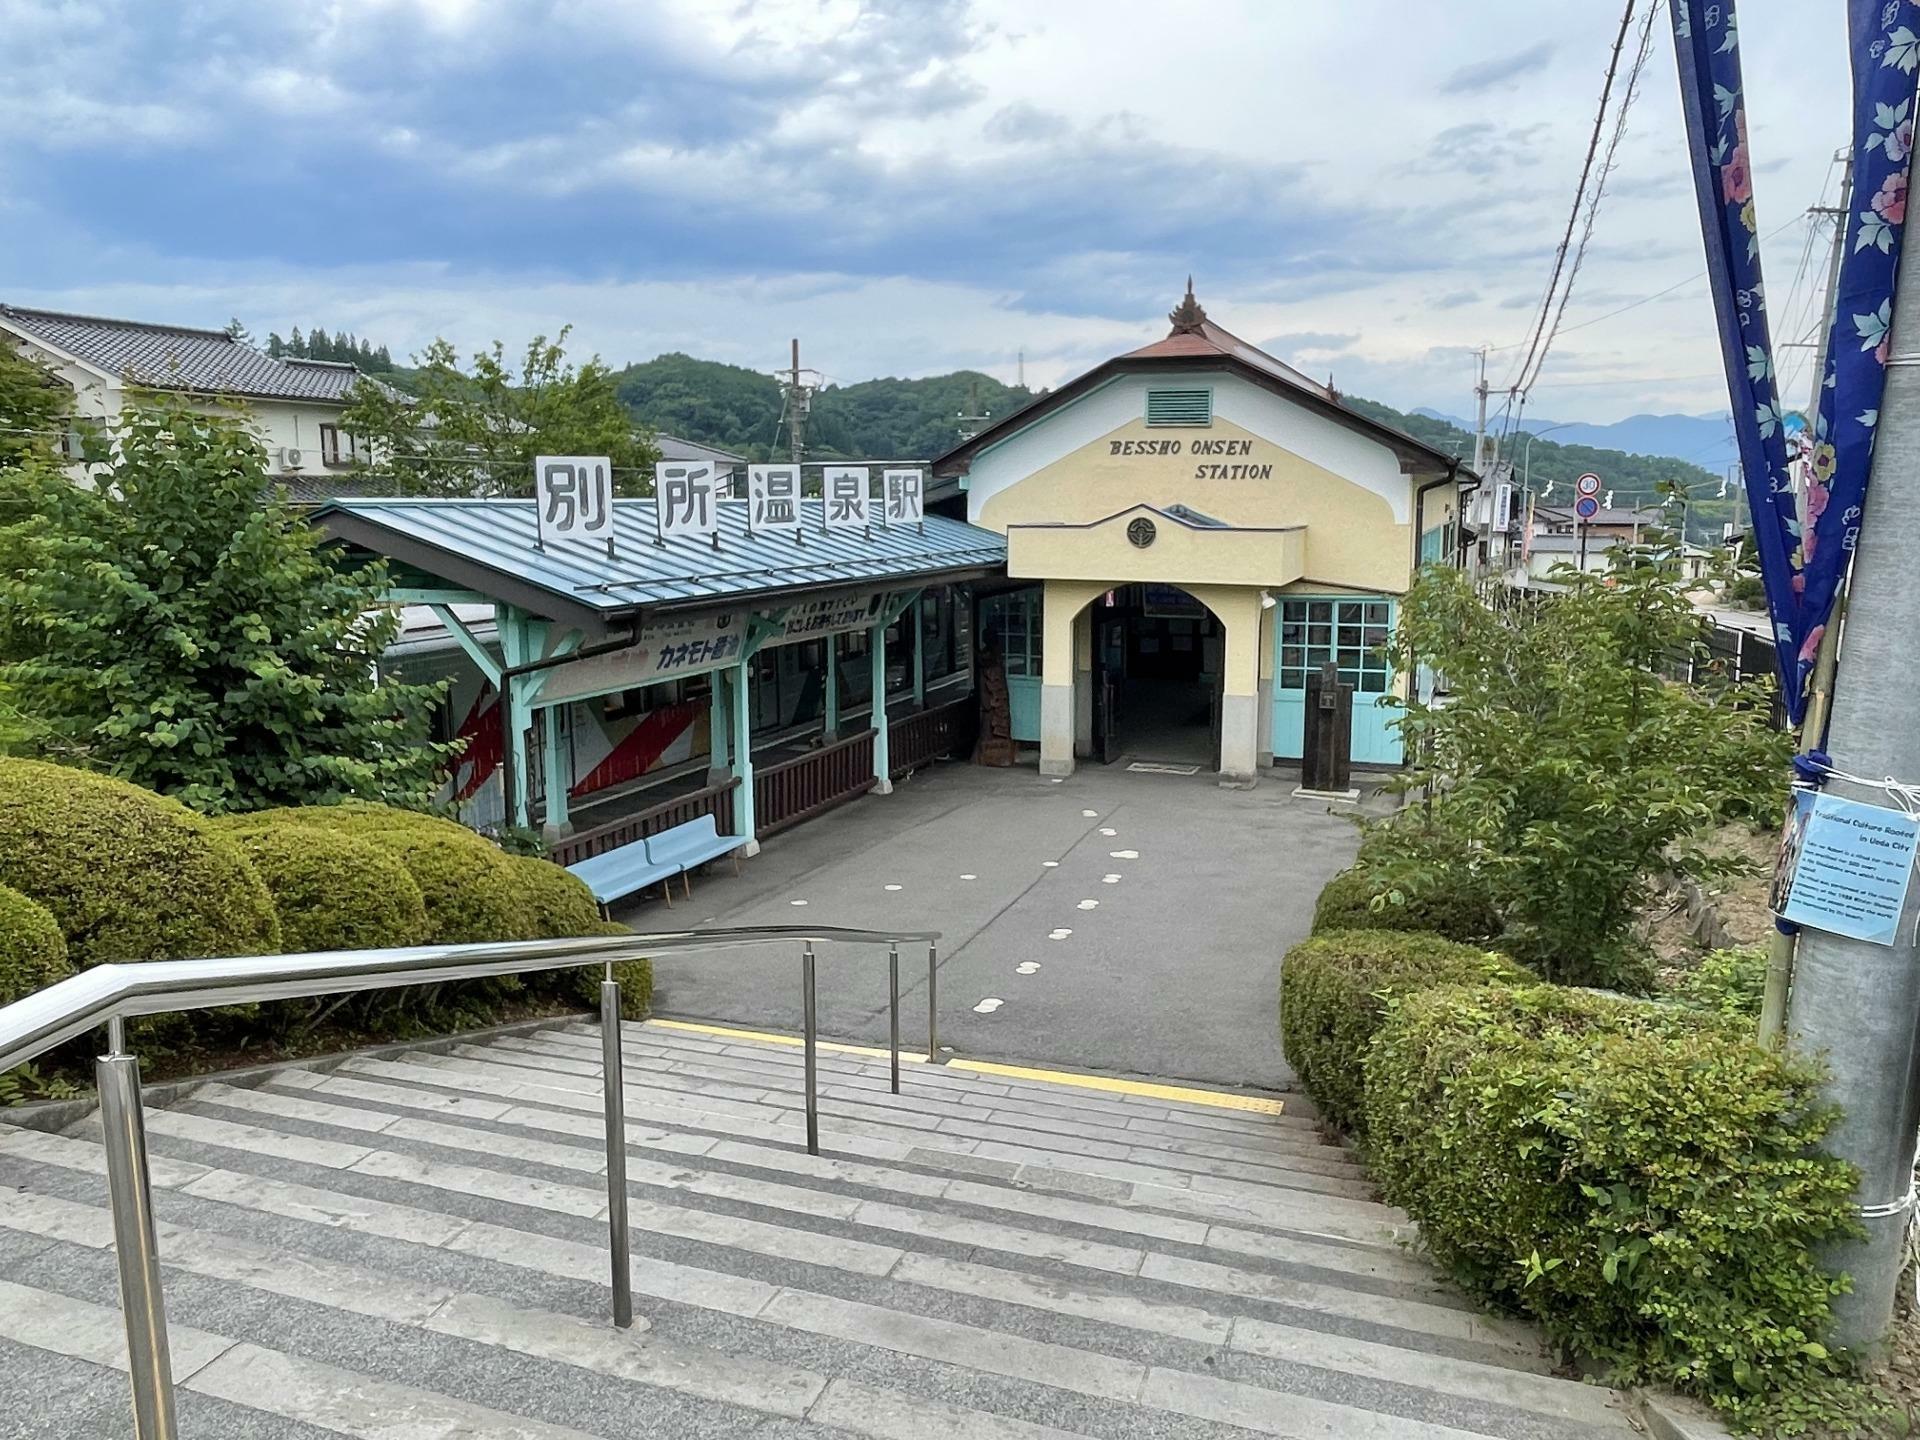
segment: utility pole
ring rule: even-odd
[[[1843,1113],[1825,1148],[1860,1169],[1859,1204],[1867,1238],[1835,1245],[1822,1258],[1830,1267],[1852,1275],[1852,1291],[1834,1298],[1834,1341],[1848,1348],[1876,1345],[1890,1328],[1896,1286],[1904,1264],[1920,1106],[1915,1089],[1915,1025],[1920,1016],[1920,958],[1914,931],[1920,916],[1920,886],[1910,887],[1895,944],[1884,947],[1809,928],[1801,933],[1787,1020],[1794,1051],[1823,1060],[1829,1071],[1824,1097]],[[1920,245],[1903,249],[1893,306],[1887,373],[1861,526],[1849,584],[1844,644],[1836,672],[1827,745],[1835,767],[1854,775],[1920,781],[1920,721],[1911,700],[1920,683],[1920,587],[1912,584],[1912,557],[1920,551],[1920,258]],[[1886,806],[1885,792],[1834,778],[1826,788],[1846,798]]]
[[[959,438],[964,441],[972,438],[992,418],[980,411],[977,381],[969,381],[969,388],[967,409],[956,416]]]
[[[1486,378],[1487,347],[1483,346],[1478,352],[1478,377],[1474,392],[1477,400],[1477,411],[1473,467],[1476,475],[1485,476],[1486,426],[1489,389]]]
[[[791,342],[790,367],[787,373],[786,404],[791,462],[797,467],[803,462],[806,432],[813,386],[803,383],[800,365],[800,342],[796,336]]]

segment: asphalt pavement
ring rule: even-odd
[[[1130,773],[1123,765],[1087,768],[1056,782],[1027,767],[991,770],[953,762],[916,774],[889,796],[870,795],[771,839],[737,878],[725,863],[694,879],[694,896],[667,909],[655,898],[616,912],[637,930],[801,923],[939,931],[938,991],[941,1046],[974,1057],[1227,1085],[1291,1088],[1276,1029],[1280,957],[1309,930],[1314,898],[1328,877],[1352,861],[1359,835],[1349,819],[1292,792],[1294,779],[1276,772],[1251,791],[1221,788],[1212,776]],[[657,1014],[787,1032],[800,1028],[799,947],[662,956],[656,963]],[[819,1025],[822,1036],[884,1046],[887,1036],[885,952],[827,945],[819,947]],[[902,1032],[906,1048],[926,1048],[926,952],[911,948],[902,954]]]

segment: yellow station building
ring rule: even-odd
[[[973,523],[1006,535],[1009,586],[981,604],[982,641],[999,652],[1008,676],[1014,738],[1039,744],[1043,772],[1066,775],[1080,758],[1195,764],[1240,784],[1301,753],[1306,676],[1331,659],[1354,688],[1353,761],[1388,766],[1402,759],[1385,697],[1404,685],[1376,648],[1388,638],[1398,604],[1420,564],[1455,560],[1462,489],[1478,483],[1462,462],[1350,407],[1332,390],[1212,323],[1189,288],[1165,339],[1109,360],[991,426],[934,462],[936,491]]]

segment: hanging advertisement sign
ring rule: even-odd
[[[870,468],[863,466],[826,466],[823,472],[823,524],[825,528],[866,528],[870,523]]]
[[[1674,0],[1670,6],[1688,141],[1755,548],[1772,620],[1785,709],[1795,725],[1804,715],[1806,688],[1842,576],[1856,544],[1885,377],[1894,283],[1902,249],[1920,42],[1920,7],[1911,0],[1847,0],[1852,74],[1852,192],[1836,285],[1803,496],[1789,468],[1787,412],[1779,394],[1765,302],[1736,17],[1733,0]]]
[[[710,463],[660,462],[655,465],[655,488],[659,538],[663,541],[678,537],[707,538],[717,532],[719,476],[716,467]]]
[[[1797,791],[1783,839],[1773,898],[1773,910],[1787,921],[1877,944],[1894,945],[1920,841],[1920,816],[1804,789]]]
[[[534,463],[538,543],[543,546],[561,539],[601,540],[611,536],[613,523],[611,464],[609,457],[546,457],[537,457]]]
[[[788,608],[776,643],[824,636],[872,626],[878,615],[886,592],[869,593],[826,597],[801,603]]]
[[[632,646],[553,667],[539,696],[539,704],[587,698],[719,668],[739,660],[747,627],[745,611],[725,611],[666,617],[646,624]]]

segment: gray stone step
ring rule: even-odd
[[[430,1436],[956,1436],[963,1440],[1221,1440],[1252,1434],[1363,1440],[1489,1436],[1549,1440],[1621,1435],[1630,1428],[1614,1393],[1557,1376],[1526,1328],[1478,1314],[1396,1241],[1405,1219],[1369,1200],[1302,1187],[1353,1173],[1350,1157],[1273,1116],[1158,1103],[921,1065],[901,1098],[886,1092],[886,1061],[833,1051],[820,1157],[803,1150],[797,1063],[789,1047],[630,1026],[627,1155],[633,1286],[645,1329],[621,1333],[605,1322],[607,1205],[596,1034],[571,1029],[270,1075],[254,1089],[210,1083],[147,1115],[169,1312],[180,1332],[182,1410],[225,1406],[234,1434]],[[0,1344],[40,1355],[77,1389],[75,1440],[111,1434],[87,1376],[123,1361],[97,1119],[60,1136],[0,1127]],[[0,1414],[16,1397],[33,1375],[0,1375]]]

